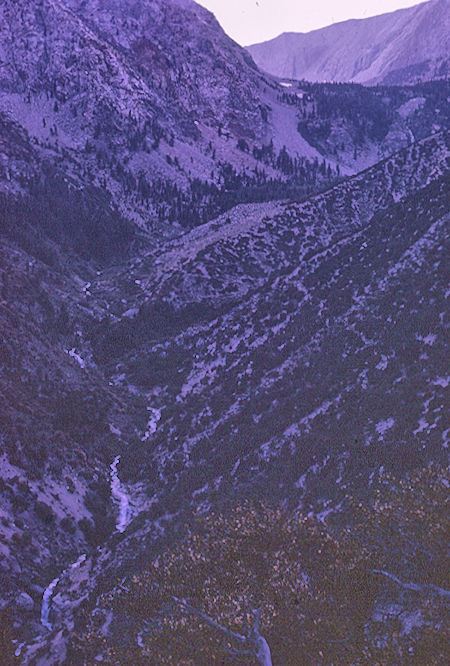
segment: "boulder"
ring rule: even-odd
[[[17,605],[21,610],[28,611],[32,611],[34,607],[34,602],[30,595],[25,592],[21,592],[18,597],[17,600]]]

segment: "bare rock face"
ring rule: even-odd
[[[120,48],[148,86],[164,104],[165,113],[186,124],[202,121],[216,125],[231,126],[238,135],[240,131],[247,137],[264,135],[266,131],[259,107],[264,80],[247,54],[223,33],[213,15],[195,3],[152,0],[123,0],[108,2],[70,0],[66,2],[82,20],[97,30],[112,46]],[[196,133],[193,126],[191,132]]]
[[[248,47],[248,51],[263,70],[280,77],[323,82],[353,82],[371,85],[379,83],[402,84],[449,76],[450,22],[450,3],[446,0],[432,0],[414,7],[362,20],[351,20],[307,33],[285,33],[272,40]]]

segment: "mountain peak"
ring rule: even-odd
[[[408,83],[445,76],[449,72],[450,26],[450,3],[446,0],[432,0],[411,7],[364,19],[352,19],[306,33],[287,32],[270,41],[250,46],[248,50],[258,65],[271,74],[285,78],[304,79],[312,81],[355,82],[370,85],[380,83]]]

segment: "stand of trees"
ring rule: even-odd
[[[333,126],[346,129],[356,150],[368,140],[379,143],[385,139],[391,128],[400,122],[405,122],[417,140],[431,134],[437,119],[442,123],[442,127],[448,126],[449,116],[449,106],[447,102],[450,88],[449,80],[425,82],[414,86],[385,86],[367,87],[355,84],[339,83],[318,84],[303,81],[298,84],[302,92],[299,98],[294,92],[284,92],[281,98],[283,102],[298,106],[298,130],[307,141],[325,153],[335,148],[339,150],[341,146],[326,145]],[[405,103],[414,98],[423,99],[423,104],[405,120],[398,115],[398,109]]]
[[[155,210],[158,222],[180,223],[183,227],[192,228],[210,220],[238,204],[270,201],[288,198],[302,198],[336,183],[341,173],[323,160],[309,160],[305,158],[291,157],[284,146],[277,154],[271,142],[260,147],[255,146],[252,150],[253,157],[262,164],[250,172],[236,170],[231,164],[223,162],[218,164],[217,183],[197,178],[191,179],[187,187],[180,187],[174,181],[160,178],[150,181],[142,171],[137,178],[126,168],[118,162],[111,166],[111,170],[115,178],[121,183],[128,194],[134,195],[141,204]],[[278,177],[268,176],[263,166],[268,166],[281,173]],[[251,151],[246,142],[241,142],[239,146],[242,151]]]
[[[18,243],[25,251],[50,265],[57,260],[54,242],[60,244],[62,249],[85,258],[107,262],[127,254],[136,235],[136,229],[115,210],[107,192],[95,187],[80,189],[70,187],[56,170],[48,166],[43,168],[41,176],[27,183],[28,193],[15,198],[0,192],[0,232]],[[53,243],[53,249],[49,243],[49,239]]]

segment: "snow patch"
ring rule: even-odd
[[[129,318],[131,319],[135,317],[139,312],[139,308],[135,307],[129,309],[123,313],[122,318]]]
[[[119,436],[121,435],[121,431],[118,428],[111,424],[109,424],[109,428],[111,433],[116,435]]]
[[[418,340],[429,346],[432,346],[435,342],[437,338],[438,337],[434,334],[429,333],[426,337],[417,335],[416,338]]]
[[[376,366],[376,369],[379,370],[384,370],[387,368],[388,364],[388,358],[384,355],[382,355],[382,357],[380,361]]]

